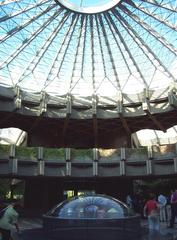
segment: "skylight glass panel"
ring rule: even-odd
[[[36,92],[45,91],[52,95],[59,94],[68,94],[90,96],[94,94],[105,95],[114,95],[119,91],[129,94],[134,94],[143,92],[144,88],[151,89],[167,88],[171,83],[175,83],[177,80],[176,68],[177,64],[177,8],[175,0],[152,1],[128,0],[124,1],[112,0],[93,1],[83,0],[79,1],[71,0],[64,1],[54,0],[31,0],[30,3],[26,0],[3,0],[0,4],[0,84],[13,87],[19,86],[23,90]]]

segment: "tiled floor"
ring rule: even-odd
[[[21,238],[18,240],[51,240],[51,239],[45,236],[42,229],[42,220],[37,218],[29,219],[25,218],[20,220],[20,225],[21,233],[19,238]],[[177,240],[177,223],[173,229],[168,229],[167,227],[167,223],[160,223],[160,231],[155,233],[149,233],[147,227],[148,227],[146,219],[142,221],[142,226],[144,230],[142,235],[140,239],[130,239],[133,240]],[[59,238],[59,240],[63,240],[61,239]],[[72,236],[71,239],[72,240]]]

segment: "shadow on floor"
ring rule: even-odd
[[[43,231],[42,224],[42,219],[40,218],[22,218],[20,221],[20,228],[22,232],[19,239],[18,237],[17,240],[53,240],[51,237],[46,236]],[[141,237],[137,239],[129,239],[131,240],[177,240],[177,226],[174,227],[174,229],[168,229],[167,227],[167,223],[160,223],[160,232],[157,232],[149,233],[148,228],[148,224],[146,220],[142,220],[142,230]],[[54,240],[63,240],[65,240],[60,237],[62,236],[57,236],[59,237]],[[84,235],[82,240],[92,240],[90,239],[86,239]],[[66,240],[73,240],[74,238],[72,235],[71,238]],[[121,240],[119,235],[116,240]],[[99,235],[97,240],[102,240],[104,239],[99,239]],[[107,239],[105,240],[109,240],[111,239]]]
[[[130,239],[133,240],[177,240],[177,231],[171,232],[158,232],[148,233],[148,231],[146,230],[144,230],[141,237],[138,239]],[[32,229],[24,230],[20,237],[20,240],[51,240],[51,238],[46,236],[45,235],[42,228],[35,228],[37,229]],[[60,235],[58,238],[54,240],[62,240]],[[70,239],[67,240],[72,240],[72,235]],[[118,240],[120,240],[119,236],[117,239]],[[88,238],[87,240],[89,240]]]

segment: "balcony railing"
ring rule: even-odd
[[[66,177],[119,177],[123,176],[132,177],[147,177],[152,175],[157,176],[165,176],[177,174],[177,144],[170,144],[172,145],[157,146],[134,149],[127,148],[109,149],[84,149],[62,148],[25,147],[10,145],[0,145],[0,175],[3,176],[32,177],[43,176]]]

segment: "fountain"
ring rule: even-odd
[[[126,205],[122,202],[114,198],[104,195],[86,195],[84,196],[80,196],[69,199],[62,202],[56,206],[44,215],[43,216],[43,228],[45,233],[50,239],[73,240],[100,240],[117,240],[136,239],[141,235],[140,216],[135,213]]]

